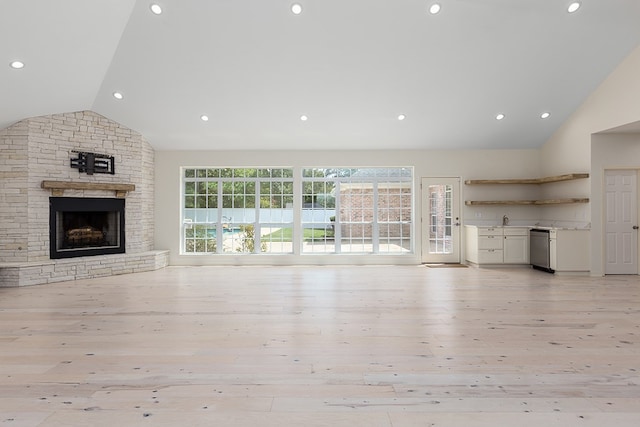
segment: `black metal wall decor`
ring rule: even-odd
[[[70,159],[70,167],[79,169],[79,172],[84,172],[89,175],[93,175],[95,173],[110,174],[115,175],[114,162],[114,157],[103,154],[94,153],[77,151],[73,150],[72,153],[77,153],[78,157]]]

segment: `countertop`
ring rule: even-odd
[[[554,226],[532,225],[523,224],[521,225],[493,225],[483,224],[479,225],[469,224],[464,225],[468,227],[485,228],[526,228],[530,229],[553,230],[576,230],[591,231],[589,226],[578,227],[578,226],[573,227],[567,226]]]

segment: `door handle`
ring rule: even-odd
[[[638,230],[639,228],[639,226],[635,225],[632,227],[634,230]]]

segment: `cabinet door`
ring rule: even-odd
[[[557,232],[556,238],[551,238],[551,268],[560,272],[580,272],[589,271],[590,267],[590,249],[589,232],[584,230],[561,230]]]
[[[504,242],[503,251],[504,263],[515,264],[529,264],[529,241],[528,236],[519,236],[515,235],[513,236],[504,236]]]
[[[550,267],[553,271],[558,270],[558,265],[557,261],[558,257],[557,242],[556,234],[555,232],[551,234],[549,234],[553,237],[549,239],[550,261]]]

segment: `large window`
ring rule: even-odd
[[[289,168],[187,168],[183,170],[183,252],[189,254],[232,253],[291,253],[293,248],[291,240],[293,217],[293,171]]]
[[[353,253],[394,254],[409,253],[412,249],[412,190],[413,176],[411,168],[305,168],[302,172],[302,192],[303,202],[302,223],[304,231],[302,253]]]
[[[412,234],[413,175],[411,167],[386,168],[184,168],[182,175],[183,196],[182,215],[182,254],[264,253],[281,254],[340,254],[407,254],[413,251]]]

